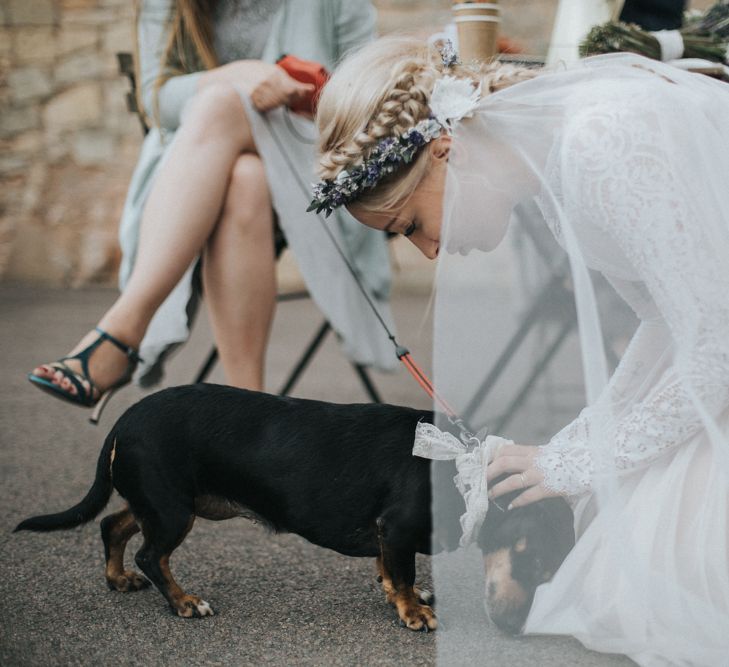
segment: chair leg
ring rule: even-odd
[[[287,395],[293,388],[295,384],[310,362],[313,356],[322,343],[324,338],[330,329],[329,323],[325,321],[320,328],[303,354],[301,358],[290,374],[279,393],[281,395]],[[199,383],[204,382],[212,370],[217,361],[219,356],[217,347],[213,346],[211,350],[196,377],[193,383]]]
[[[314,355],[320,347],[331,328],[329,322],[325,320],[318,330],[280,390],[279,395],[285,396],[290,393],[309,364]],[[373,403],[382,403],[382,400],[365,366],[352,362],[352,366],[360,380],[368,396]],[[217,347],[213,346],[206,360],[197,375],[194,383],[200,383],[205,381],[218,359]]]
[[[552,343],[544,352],[541,358],[535,366],[532,372],[522,385],[519,391],[506,410],[491,426],[495,433],[501,433],[505,427],[509,424],[516,413],[523,404],[531,390],[532,390],[537,379],[544,371],[553,358],[572,329],[576,327],[577,321],[570,318],[563,321],[562,326],[556,336]]]
[[[201,383],[205,381],[215,364],[218,358],[218,351],[216,346],[213,346],[206,360],[198,373],[194,383]]]
[[[536,323],[543,309],[543,304],[547,295],[557,289],[561,278],[555,277],[539,295],[524,317],[518,329],[492,367],[487,376],[475,392],[470,401],[462,413],[462,417],[465,421],[469,422],[499,379],[508,364],[512,359]]]
[[[382,403],[382,400],[370,377],[366,367],[360,364],[352,363],[352,366],[359,377],[366,392],[372,403]]]
[[[329,322],[325,320],[304,352],[301,358],[278,393],[283,396],[288,395],[311,360],[311,359],[322,343],[327,334],[331,328]]]

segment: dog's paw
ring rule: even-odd
[[[414,587],[414,591],[420,603],[431,607],[435,606],[435,596],[432,592],[425,589],[421,589],[417,587]]]
[[[190,595],[184,595],[178,602],[174,610],[178,616],[185,618],[200,618],[214,615],[214,611],[207,602],[196,596]]]
[[[107,584],[110,589],[121,592],[131,592],[141,590],[150,586],[149,580],[134,571],[129,570],[120,575],[111,577],[107,577]]]
[[[436,630],[438,626],[438,621],[432,608],[427,605],[421,604],[413,604],[403,608],[399,608],[398,611],[400,618],[400,625],[414,631],[419,631],[426,632]]]

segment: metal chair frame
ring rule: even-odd
[[[571,285],[569,260],[565,257],[555,263],[551,252],[542,239],[527,225],[523,228],[535,249],[550,271],[550,278],[532,299],[530,304],[522,316],[518,327],[463,411],[463,418],[468,424],[496,385],[509,363],[537,324],[548,314],[551,322],[556,326],[556,331],[545,341],[531,371],[518,388],[505,410],[488,425],[493,433],[501,433],[511,422],[533,389],[537,380],[545,371],[571,333],[577,329],[577,317],[574,295]],[[605,341],[607,362],[615,368],[619,361],[609,341]],[[559,304],[558,308],[554,308],[555,303]]]

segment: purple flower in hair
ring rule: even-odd
[[[366,178],[365,185],[371,187],[376,184],[379,180],[381,176],[381,170],[380,166],[376,163],[371,163],[366,166]]]
[[[414,129],[413,128],[408,135],[411,143],[417,148],[423,146],[426,142],[425,137],[421,133]]]
[[[326,180],[313,187],[313,199],[307,211],[323,212],[328,216],[333,210],[358,198],[364,190],[375,187],[384,177],[395,172],[400,166],[411,163],[420,148],[441,134],[444,128],[436,118],[429,118],[422,121],[399,136],[382,138],[373,148],[363,163],[342,171],[332,180]]]

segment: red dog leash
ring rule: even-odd
[[[437,406],[445,413],[450,422],[458,428],[460,432],[462,441],[466,444],[475,444],[481,441],[467,427],[464,422],[450,406],[436,391],[431,381],[425,373],[416,363],[407,349],[401,346],[396,344],[394,338],[391,338],[396,345],[396,353],[399,359],[405,366],[408,371],[415,380],[434,401]],[[482,439],[488,432],[482,430],[479,434]]]
[[[395,348],[396,356],[404,365],[410,374],[448,418],[449,422],[458,428],[460,432],[460,437],[464,444],[478,444],[480,441],[451,407],[436,391],[432,382],[412,357],[409,350],[399,344],[390,330],[361,280],[355,268],[340,245],[326,222],[320,215],[316,214],[317,218],[327,234],[369,306]],[[309,197],[310,192],[291,162],[283,144],[271,125],[263,114],[264,119],[281,155],[287,163],[305,197]],[[487,431],[483,430],[478,433],[482,438],[486,435]]]

